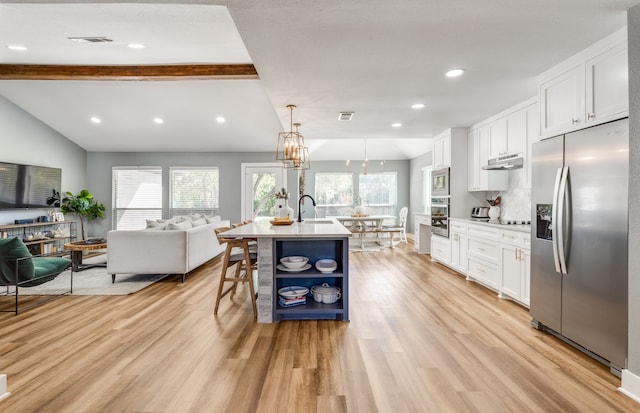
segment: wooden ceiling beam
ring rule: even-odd
[[[121,80],[191,80],[222,79],[259,79],[258,73],[252,64],[234,64],[212,65],[190,64],[162,65],[109,66],[98,65],[94,66],[84,65],[41,65],[19,64],[0,64],[0,80]]]

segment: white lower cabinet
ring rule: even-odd
[[[505,295],[529,307],[530,262],[530,235],[511,231],[500,231],[501,242],[502,272],[502,280],[500,292],[501,297]]]
[[[463,274],[467,274],[467,253],[468,247],[467,240],[467,225],[464,223],[454,221],[450,222],[451,236],[451,259],[450,266],[457,271]]]
[[[439,237],[432,237],[432,258],[467,276],[467,280],[473,280],[497,292],[500,298],[509,298],[527,307],[529,306],[530,264],[530,233],[511,230],[504,230],[497,226],[477,223],[454,219],[450,221],[451,239]]]
[[[449,238],[442,237],[437,235],[432,235],[431,240],[431,255],[432,259],[442,263],[449,266],[451,261],[451,243]]]
[[[499,230],[493,227],[471,224],[468,227],[468,249],[467,253],[468,259],[468,265],[467,278],[475,280],[497,291],[500,289],[500,265]]]

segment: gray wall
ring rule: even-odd
[[[369,173],[390,172],[397,172],[397,203],[397,209],[394,214],[397,215],[400,208],[404,206],[409,206],[409,193],[410,189],[409,184],[410,175],[409,168],[409,160],[386,161],[382,167],[379,160],[369,160],[367,170]],[[349,167],[344,161],[322,161],[314,162],[312,158],[311,164],[311,168],[305,172],[305,193],[314,196],[315,192],[315,173],[340,172],[349,172],[354,174],[353,187],[354,185],[354,196],[357,195],[358,181],[358,176],[362,169],[361,164],[362,161],[352,161]],[[289,203],[297,215],[297,204]],[[304,216],[312,216],[308,214]]]
[[[163,216],[168,219],[169,209],[169,166],[215,166],[219,168],[220,180],[220,215],[225,219],[238,223],[241,219],[241,163],[275,163],[275,155],[271,153],[251,153],[247,152],[239,153],[153,153],[88,152],[87,156],[88,174],[88,187],[98,201],[103,203],[106,207],[105,220],[95,221],[89,225],[89,234],[93,236],[103,236],[113,227],[111,202],[112,192],[112,167],[119,166],[160,166],[163,170]],[[288,190],[293,194],[297,193],[297,178],[293,171],[288,171],[287,184]]]
[[[628,370],[634,374],[640,376],[640,329],[640,255],[633,253],[640,250],[640,103],[640,50],[638,46],[640,42],[640,5],[628,10],[628,25],[630,100],[630,166],[629,189],[629,294],[629,324],[628,340],[629,344],[628,357]]]
[[[21,163],[60,168],[62,169],[62,191],[77,192],[86,186],[86,151],[6,99],[0,95],[0,161],[15,163]],[[17,209],[0,211],[0,224],[13,223],[16,218],[33,218],[47,214],[47,209]]]
[[[407,232],[414,232],[414,213],[429,212],[431,211],[423,211],[422,199],[423,193],[423,184],[422,168],[432,165],[432,153],[431,151],[410,160],[410,204],[409,213],[407,224]]]

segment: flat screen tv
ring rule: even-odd
[[[0,162],[0,209],[27,208],[50,208],[55,206],[59,206],[59,202],[56,204],[48,204],[47,201],[50,200],[54,192],[60,193],[61,189],[61,178],[62,170],[58,168]]]

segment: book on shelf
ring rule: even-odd
[[[306,304],[306,298],[305,296],[288,299],[282,298],[284,297],[279,296],[278,301],[280,305],[284,307],[288,307],[297,305],[301,305]]]

